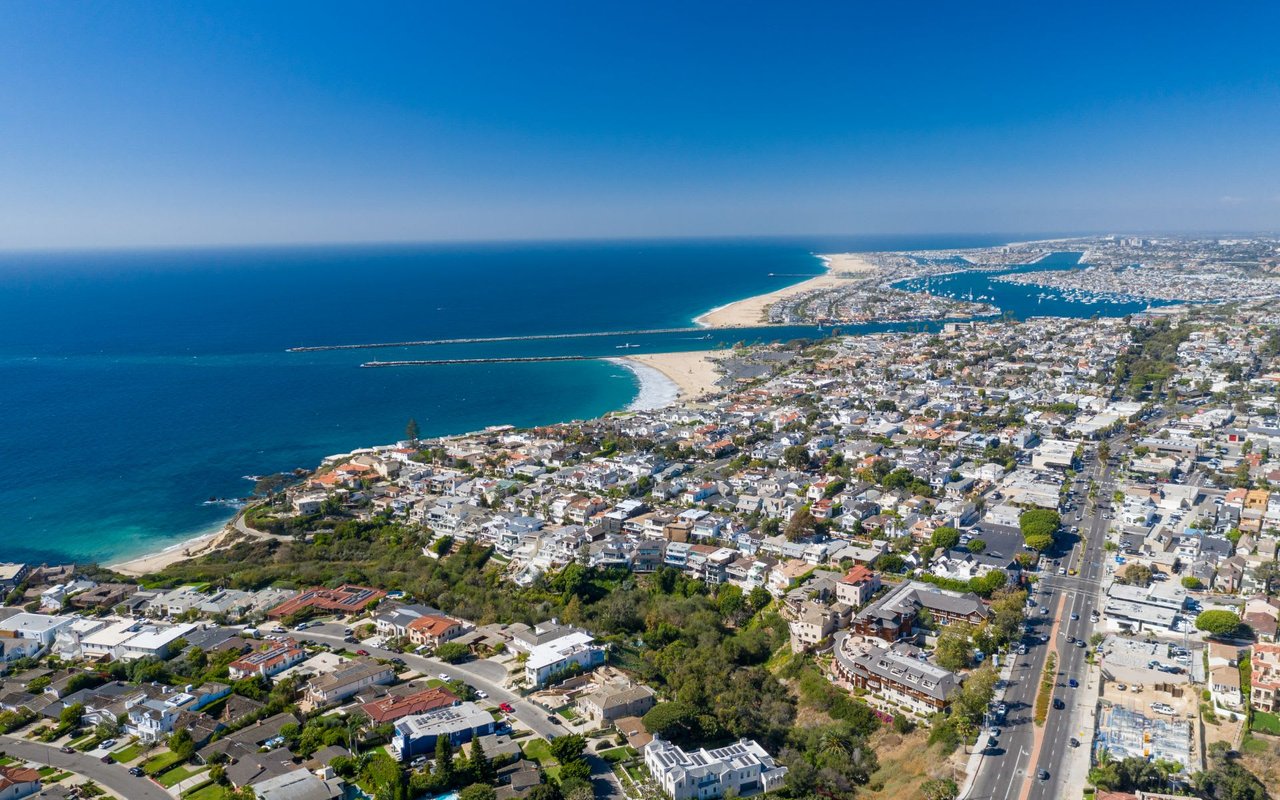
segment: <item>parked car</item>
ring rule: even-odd
[[[547,720],[551,723],[557,725],[562,724],[560,718],[553,714],[547,716]]]
[[[99,747],[104,749],[109,748],[113,746],[117,743],[115,739],[107,739],[100,743]]]
[[[67,754],[71,754],[75,752],[73,748],[68,745],[64,745],[59,748],[61,753]]]
[[[356,655],[363,656],[370,656],[369,650],[361,649],[356,650]]]
[[[144,771],[141,767],[135,766],[129,769],[130,774],[136,777],[141,777],[145,775]]]
[[[509,714],[514,712],[513,707],[508,703],[504,702],[499,704],[499,709],[505,713]]]
[[[483,690],[476,689],[476,696],[480,699],[488,699],[488,694]]]
[[[1170,705],[1163,703],[1153,703],[1151,706],[1151,710],[1157,713],[1168,715],[1172,715],[1175,713],[1175,709]]]

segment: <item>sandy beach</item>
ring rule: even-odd
[[[678,389],[678,399],[685,401],[697,400],[720,389],[714,383],[722,376],[717,361],[727,351],[694,351],[690,352],[648,354],[629,356],[625,359],[655,370],[659,372],[675,384]]]
[[[223,549],[247,538],[261,538],[269,535],[243,525],[242,516],[238,515],[235,519],[218,529],[170,546],[157,552],[109,565],[108,568],[127,576],[137,577],[156,572],[176,563]]]
[[[700,326],[712,328],[735,327],[745,327],[769,324],[765,318],[767,308],[779,300],[817,290],[837,287],[845,283],[848,274],[873,272],[876,268],[862,253],[843,253],[818,256],[825,262],[827,273],[769,293],[748,298],[716,308],[696,318],[694,322]]]

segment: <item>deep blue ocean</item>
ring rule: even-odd
[[[714,332],[712,341],[688,334],[297,353],[285,352],[292,346],[680,327],[712,307],[794,283],[822,269],[813,252],[991,246],[1020,237],[992,235],[733,240],[264,248],[0,254],[0,453],[7,477],[0,485],[0,560],[107,562],[159,548],[209,529],[230,516],[228,508],[201,504],[207,498],[243,496],[253,488],[242,476],[313,466],[325,455],[402,438],[407,419],[416,418],[425,436],[469,431],[496,424],[528,425],[592,417],[627,406],[637,394],[637,380],[627,369],[602,361],[359,370],[362,360],[568,354],[613,356],[817,335],[807,328]],[[998,284],[1014,314],[1041,313],[1024,288]],[[1076,316],[1137,310],[1082,306],[1052,311]]]

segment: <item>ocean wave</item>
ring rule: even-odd
[[[657,369],[630,359],[616,358],[608,361],[623,367],[633,373],[639,382],[638,394],[627,407],[627,411],[640,411],[662,408],[674,404],[680,395],[678,385]]]

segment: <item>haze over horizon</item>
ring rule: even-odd
[[[1017,3],[919,8],[822,4],[795,11],[725,3],[617,5],[574,3],[458,6],[137,2],[128,4],[10,4],[0,30],[0,249],[397,241],[1021,231],[1251,231],[1280,229],[1280,57],[1271,41],[1280,7],[1224,8],[1189,3],[1077,4],[1061,11]]]

